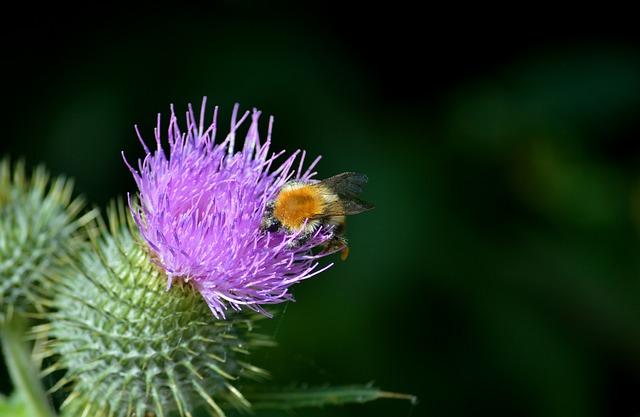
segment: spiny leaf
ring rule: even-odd
[[[247,388],[243,392],[244,396],[252,405],[252,409],[273,409],[288,410],[309,407],[319,407],[331,405],[342,405],[352,403],[363,403],[380,399],[398,399],[410,401],[414,405],[418,399],[412,395],[388,392],[369,385],[348,385],[350,386],[320,387],[303,387],[276,389]]]

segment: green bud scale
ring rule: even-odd
[[[262,316],[241,312],[230,314],[227,320],[214,319],[207,304],[188,282],[176,285],[167,291],[167,276],[154,262],[154,256],[131,222],[128,212],[121,207],[110,211],[109,226],[101,225],[102,233],[94,238],[95,249],[82,254],[80,261],[58,285],[51,322],[45,326],[51,337],[46,354],[57,357],[57,361],[46,370],[45,374],[64,368],[67,374],[51,389],[71,388],[62,406],[65,415],[119,417],[164,416],[175,410],[182,416],[190,416],[194,408],[205,405],[215,415],[224,415],[223,408],[229,405],[246,410],[250,404],[232,384],[242,377],[258,378],[265,375],[264,371],[242,360],[253,347],[271,345],[271,339],[254,332],[255,322]]]
[[[79,199],[72,200],[72,183],[64,178],[60,177],[52,181],[43,167],[36,168],[31,176],[26,175],[24,162],[19,162],[12,168],[9,159],[0,161],[0,324],[12,319],[14,313],[20,314],[45,311],[49,293],[50,278],[58,273],[60,266],[67,260],[68,255],[78,250],[84,243],[84,236],[77,232],[94,216],[92,211],[78,218],[84,203]]]

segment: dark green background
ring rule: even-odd
[[[136,188],[119,155],[123,149],[131,160],[142,154],[132,128],[135,122],[150,140],[157,112],[167,114],[169,102],[184,112],[188,101],[198,105],[203,94],[220,107],[224,127],[236,100],[246,109],[255,106],[275,116],[274,148],[306,149],[311,156],[324,155],[318,170],[321,177],[349,170],[365,172],[371,179],[364,196],[378,208],[348,221],[352,255],[327,272],[294,288],[297,299],[265,327],[278,338],[279,348],[257,354],[257,360],[274,374],[276,383],[344,384],[373,382],[386,390],[416,394],[420,404],[385,400],[361,406],[299,411],[299,416],[469,416],[628,416],[640,414],[640,277],[639,273],[640,189],[640,54],[625,24],[569,26],[511,19],[505,22],[445,20],[401,7],[379,10],[373,19],[339,5],[280,12],[259,3],[223,7],[154,9],[91,12],[82,17],[43,13],[3,32],[2,154],[25,157],[31,166],[43,162],[52,172],[76,178],[77,190],[96,206]]]

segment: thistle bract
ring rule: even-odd
[[[175,279],[191,283],[201,294],[216,317],[224,316],[228,306],[239,310],[243,305],[264,313],[260,305],[277,303],[292,299],[289,286],[316,274],[332,265],[319,266],[318,257],[311,253],[312,248],[325,243],[333,237],[331,228],[320,227],[302,244],[296,244],[296,234],[271,233],[261,230],[260,226],[266,205],[287,181],[294,179],[300,182],[310,181],[316,173],[312,171],[319,157],[304,171],[305,152],[296,151],[275,167],[276,161],[283,153],[270,153],[271,121],[266,141],[261,142],[258,131],[259,111],[247,112],[238,120],[238,106],[234,106],[229,134],[219,144],[215,141],[217,126],[217,107],[211,124],[205,126],[205,101],[198,121],[190,106],[186,116],[186,127],[182,131],[172,106],[168,130],[169,153],[163,149],[160,119],[155,130],[156,151],[151,151],[140,137],[146,153],[144,160],[138,162],[137,170],[130,167],[139,189],[139,198],[131,204],[133,215],[142,235],[155,255],[154,259],[166,272],[170,286]],[[236,131],[250,114],[251,121],[241,150],[235,149]]]
[[[258,376],[262,371],[242,360],[252,347],[270,344],[270,340],[253,332],[254,320],[263,316],[238,313],[224,321],[217,321],[211,315],[207,305],[192,287],[179,282],[170,292],[165,289],[166,274],[152,262],[148,249],[135,229],[126,220],[123,208],[118,221],[112,210],[111,231],[103,230],[102,237],[95,242],[95,250],[84,253],[77,268],[69,271],[65,279],[59,283],[54,304],[56,310],[47,326],[52,337],[47,353],[59,359],[44,374],[66,368],[66,374],[53,389],[70,385],[71,391],[62,407],[68,415],[128,417],[149,415],[162,416],[175,409],[182,415],[188,415],[197,406],[206,405],[217,415],[223,415],[221,403],[244,407],[250,406],[232,383],[242,376]]]
[[[36,168],[29,178],[26,173],[24,163],[19,162],[12,168],[10,162],[6,159],[0,162],[0,323],[11,318],[14,313],[20,314],[44,309],[49,291],[46,288],[67,256],[77,250],[83,243],[83,236],[76,232],[93,217],[91,212],[81,217],[76,218],[84,203],[78,199],[72,200],[72,183],[61,177],[51,181],[43,167]]]

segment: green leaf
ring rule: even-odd
[[[252,409],[274,409],[287,410],[308,407],[316,407],[341,405],[353,403],[363,403],[383,398],[407,400],[413,403],[417,403],[417,397],[410,395],[382,391],[375,387],[368,385],[348,385],[350,386],[326,387],[300,387],[276,389],[261,389],[255,388],[247,389],[243,392],[246,398],[252,405]]]

